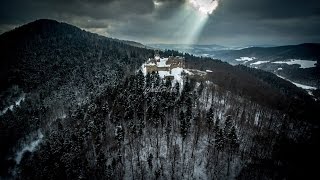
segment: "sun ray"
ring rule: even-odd
[[[217,7],[218,7],[218,2],[220,1],[216,0],[188,0],[188,3],[192,5],[192,7],[202,13],[207,15],[212,14]]]
[[[174,39],[183,44],[189,45],[197,43],[199,39],[199,37],[209,18],[211,13],[216,9],[218,5],[217,6],[218,0],[189,0],[179,7],[173,16],[167,21],[170,25],[168,29],[170,29],[171,34],[169,36],[173,41]]]
[[[183,43],[186,44],[192,44],[197,43],[199,37],[206,23],[209,18],[209,16],[207,13],[203,13],[206,11],[201,11],[197,9],[195,10],[194,6],[190,6],[190,4],[186,4],[184,7],[184,11],[189,12],[189,14],[188,18],[184,23],[182,27],[184,31],[185,37]]]

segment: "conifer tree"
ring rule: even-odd
[[[153,162],[153,157],[152,153],[150,153],[147,160],[148,161],[148,165],[151,171],[152,171],[153,168],[153,164],[152,160]]]
[[[238,138],[236,132],[236,130],[234,126],[232,126],[231,131],[228,135],[229,146],[231,153],[235,153],[238,149],[239,147]]]
[[[115,133],[115,137],[117,141],[119,146],[121,145],[121,144],[124,140],[124,130],[122,126],[121,125],[117,125],[119,126],[116,126]]]
[[[217,116],[217,118],[214,124],[214,129],[213,130],[216,135],[220,129],[220,120]]]
[[[180,84],[177,82],[176,82],[173,90],[173,94],[172,92],[174,100],[178,100],[180,93]]]
[[[190,127],[190,123],[188,119],[187,121],[187,117],[186,115],[182,110],[179,115],[180,125],[180,132],[183,139],[184,141],[187,136],[189,127]]]
[[[232,126],[232,119],[230,115],[228,116],[227,117],[225,121],[225,125],[224,130],[225,135],[229,134],[231,130]]]
[[[210,131],[214,124],[214,119],[213,108],[212,105],[206,115],[206,119],[208,126],[209,131]]]
[[[224,149],[225,145],[225,141],[224,137],[223,132],[220,128],[216,135],[215,141],[215,145],[216,149],[220,152]]]
[[[148,72],[147,71],[146,78],[146,87],[149,88],[151,87],[152,83],[152,78],[150,73]]]
[[[140,70],[139,70],[136,76],[138,89],[143,89],[143,88],[145,84],[145,78],[142,71]]]

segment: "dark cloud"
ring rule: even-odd
[[[23,20],[27,20],[37,18],[44,16],[52,17],[67,16],[65,15],[71,16],[88,17],[96,19],[109,19],[113,18],[117,19],[121,18],[135,14],[139,14],[141,15],[150,13],[153,11],[154,7],[153,1],[149,0],[140,0],[136,1],[128,0],[95,0],[91,1],[87,0],[7,0],[1,4],[0,13],[1,21],[6,22],[18,22]]]
[[[19,25],[41,18],[50,18],[73,24],[87,30],[112,37],[134,40],[146,43],[178,43],[183,42],[183,35],[178,33],[179,26],[184,26],[189,17],[180,13],[183,5],[187,0],[2,0],[0,8],[0,33]],[[219,0],[219,6],[215,12],[209,18],[199,38],[199,43],[235,44],[264,44],[268,43],[279,44],[309,42],[320,42],[320,0],[244,0]]]
[[[278,0],[280,1],[274,0],[243,0],[239,1],[235,0],[223,0],[222,6],[224,10],[233,15],[236,16],[251,18],[263,19],[286,18],[304,17],[308,17],[312,16],[319,15],[320,11],[320,4],[319,0]]]

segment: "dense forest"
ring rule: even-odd
[[[0,177],[22,179],[257,179],[286,179],[311,177],[316,175],[316,166],[312,166],[312,162],[318,162],[319,124],[319,90],[313,91],[313,98],[307,92],[272,74],[264,71],[241,66],[232,66],[223,62],[168,50],[160,52],[161,56],[179,55],[186,57],[186,68],[199,71],[212,70],[204,76],[184,74],[183,85],[160,78],[157,73],[144,75],[140,68],[142,63],[154,54],[153,50],[132,46],[125,41],[108,38],[89,33],[67,24],[49,20],[39,20],[0,35],[1,78],[0,131]]]

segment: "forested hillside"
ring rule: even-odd
[[[138,48],[127,45],[118,40],[114,40],[83,31],[71,25],[50,20],[39,20],[6,33],[0,35],[1,77],[1,103],[0,107],[1,111],[7,109],[12,106],[14,112],[1,113],[0,119],[1,127],[1,164],[3,164],[9,155],[13,156],[15,149],[21,148],[19,143],[24,143],[24,138],[41,127],[45,127],[53,121],[67,113],[70,110],[75,110],[91,101],[93,97],[104,91],[107,87],[115,84],[125,76],[125,74],[135,70],[145,59],[152,55],[153,51]],[[23,96],[24,101],[21,102],[20,106],[16,105],[16,101]],[[7,168],[1,168],[2,171],[7,171]]]
[[[179,55],[186,57],[186,69],[202,74],[183,74],[183,87],[178,83],[172,85],[170,80],[161,79],[157,73],[148,73],[145,77],[140,68],[145,61],[155,53],[151,50],[132,46],[125,41],[111,39],[86,32],[67,24],[49,20],[39,20],[0,35],[1,83],[0,128],[0,176],[4,178],[31,179],[280,179],[305,178],[316,174],[315,167],[310,164],[318,160],[319,121],[319,103],[316,99],[318,91],[314,91],[314,97],[290,83],[270,73],[242,66],[232,66],[218,60],[197,57],[172,51],[159,52],[161,56]]]

